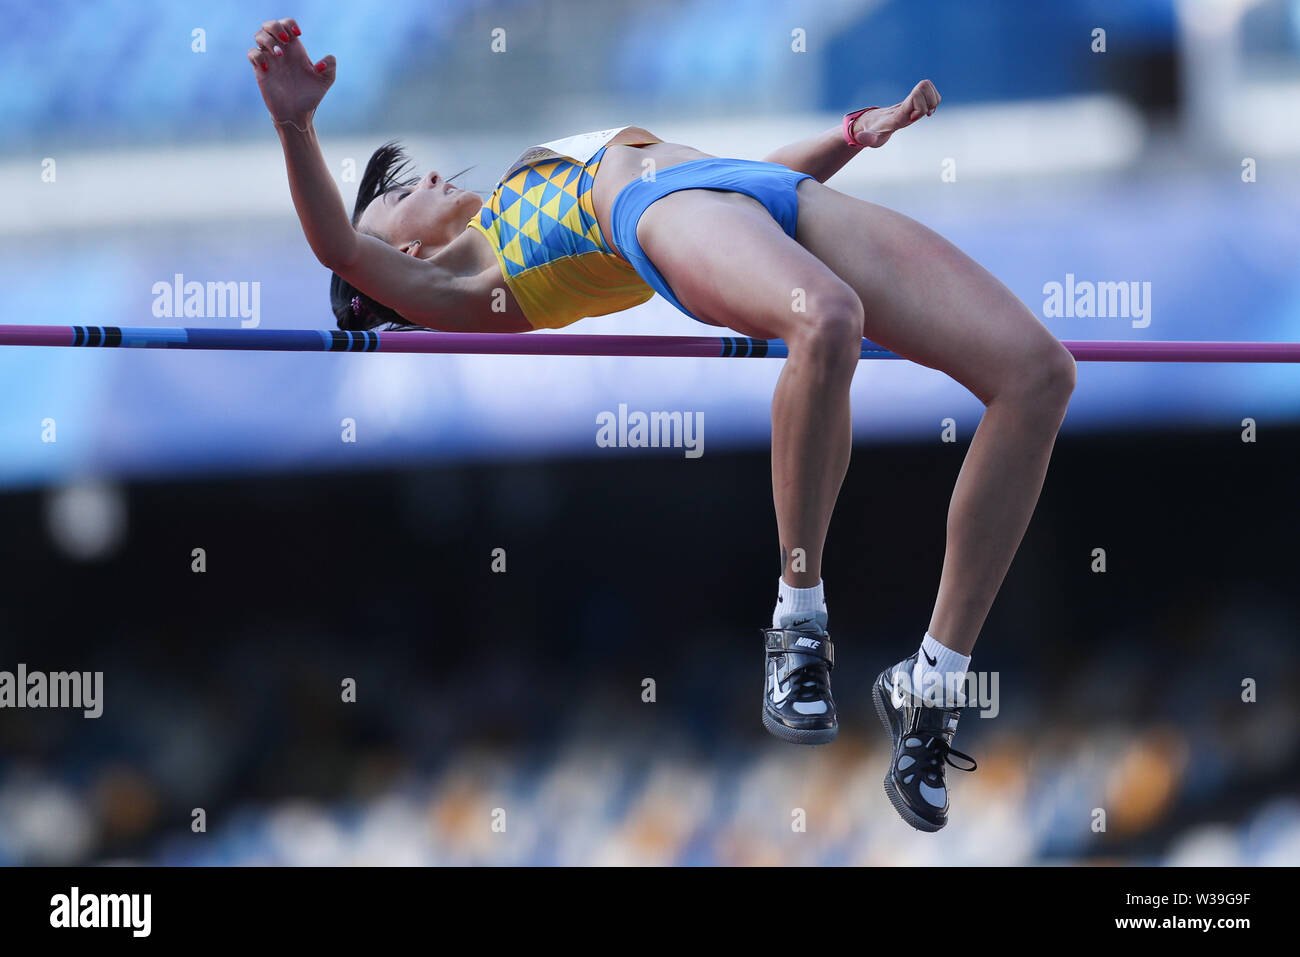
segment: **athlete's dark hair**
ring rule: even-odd
[[[420,325],[407,321],[393,309],[370,298],[337,274],[333,272],[330,285],[331,304],[339,329],[357,331],[364,330],[423,329]],[[370,203],[392,189],[412,187],[418,182],[418,177],[410,173],[411,161],[402,146],[397,141],[391,141],[379,147],[371,156],[362,175],[350,223],[355,227]]]

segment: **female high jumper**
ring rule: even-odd
[[[828,634],[821,565],[823,543],[851,452],[850,391],[863,336],[922,365],[943,371],[971,391],[986,407],[956,482],[949,507],[945,555],[933,613],[917,652],[878,676],[872,703],[893,738],[893,756],[885,778],[885,792],[906,823],[926,832],[944,827],[950,809],[944,775],[953,755],[974,762],[951,748],[973,646],[1029,522],[1075,382],[1074,360],[1065,348],[1003,284],[942,237],[905,216],[823,185],[864,147],[881,147],[893,133],[934,112],[941,99],[930,81],[920,82],[900,104],[848,113],[840,126],[776,150],[761,162],[715,157],[631,126],[572,137],[526,151],[485,201],[432,171],[416,179],[399,147],[385,144],[369,159],[350,218],[321,152],[313,126],[313,113],[336,77],[334,57],[312,63],[293,18],[264,22],[248,55],[283,147],[293,201],[312,252],[333,274],[331,293],[338,324],[343,329],[427,328],[452,332],[520,333],[626,309],[658,293],[688,316],[753,337],[783,339],[789,349],[772,404],[772,483],[782,565],[771,629],[765,629],[764,726],[775,736],[803,745],[829,742],[839,730],[829,679],[835,656]]]

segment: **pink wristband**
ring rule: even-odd
[[[849,113],[844,116],[842,125],[843,135],[846,144],[856,149],[865,148],[863,144],[857,143],[854,139],[852,133],[852,126],[856,119],[867,112],[879,108],[874,106],[865,108]]]

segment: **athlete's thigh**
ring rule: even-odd
[[[810,179],[800,183],[797,239],[857,292],[865,309],[864,336],[921,364],[946,371],[983,399],[991,396],[1028,361],[1058,349],[1055,338],[1020,300],[996,278],[946,239],[902,213],[844,195]]]
[[[819,310],[844,307],[849,299],[857,310],[855,293],[812,253],[786,235],[760,203],[742,194],[708,190],[688,190],[672,193],[651,205],[642,216],[636,233],[640,244],[681,302],[695,315],[710,323],[725,325],[743,334],[766,338],[788,338],[794,327]]]

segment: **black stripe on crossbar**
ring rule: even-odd
[[[368,330],[364,331],[332,331],[329,352],[374,352],[379,350],[379,337],[375,332]]]
[[[73,326],[74,338],[73,345],[93,347],[106,346],[119,346],[121,342],[121,332],[120,327],[80,326]]]
[[[745,337],[721,337],[722,344],[720,357],[762,358],[768,355],[769,345],[768,340]]]

